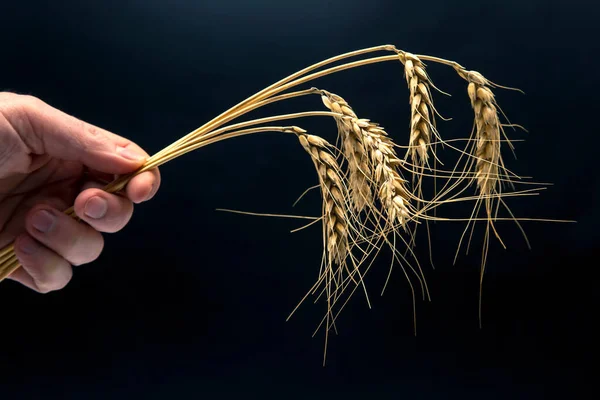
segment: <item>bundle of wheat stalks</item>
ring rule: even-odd
[[[108,192],[119,192],[133,176],[161,165],[191,151],[225,139],[267,131],[279,132],[295,136],[310,157],[316,170],[323,201],[321,216],[313,221],[322,223],[323,257],[317,280],[304,299],[311,293],[325,299],[327,311],[320,325],[325,327],[325,343],[339,313],[356,289],[362,288],[365,294],[364,276],[383,247],[391,249],[394,264],[399,265],[406,276],[415,297],[411,275],[417,279],[423,297],[430,298],[423,273],[413,252],[416,228],[421,222],[450,220],[429,213],[441,205],[459,201],[473,201],[475,205],[463,234],[479,220],[486,224],[481,273],[482,278],[491,231],[499,238],[495,226],[500,205],[508,209],[502,197],[529,194],[538,189],[503,192],[506,183],[519,183],[522,179],[505,168],[501,155],[502,143],[512,146],[504,133],[504,127],[513,125],[501,123],[493,89],[498,87],[476,71],[467,70],[458,63],[430,56],[411,54],[389,44],[346,53],[320,62],[293,74],[251,96],[149,158],[144,166],[134,173],[120,177],[103,188]],[[398,62],[402,65],[409,95],[410,118],[407,146],[397,146],[382,126],[359,116],[341,96],[314,87],[294,92],[290,89],[324,76],[344,70],[380,62]],[[439,115],[433,103],[433,92],[437,90],[426,70],[425,62],[434,62],[452,67],[465,84],[474,113],[473,130],[463,149],[443,140],[437,129],[435,117]],[[231,121],[268,104],[306,95],[319,95],[326,109],[279,115],[232,124]],[[271,123],[317,116],[334,118],[339,132],[335,141],[311,134],[297,126],[278,126]],[[20,267],[12,245],[0,250],[0,281]],[[460,153],[460,157],[453,170],[442,170],[436,150],[438,144]],[[446,182],[431,199],[423,199],[422,180],[428,177]],[[324,69],[324,67],[350,57],[362,57],[357,60]],[[371,53],[380,51],[393,53],[385,56],[365,57]],[[475,190],[471,195],[460,197],[469,187]],[[482,204],[485,212],[484,218],[477,218]],[[72,207],[64,212],[75,216]],[[404,158],[397,155],[398,150],[405,152]],[[509,219],[519,222],[511,213]]]

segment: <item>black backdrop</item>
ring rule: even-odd
[[[321,367],[322,337],[310,338],[324,308],[307,303],[287,324],[284,319],[316,278],[321,247],[319,227],[289,234],[303,222],[215,212],[217,207],[263,212],[313,215],[319,212],[319,197],[312,193],[296,208],[290,207],[297,196],[316,181],[312,165],[294,139],[273,133],[219,143],[163,166],[163,186],[154,201],[136,208],[131,224],[120,233],[106,236],[106,250],[97,262],[77,269],[71,285],[59,292],[40,296],[10,281],[0,284],[0,399],[59,398],[63,399],[220,398],[238,395],[248,398],[543,398],[580,393],[589,385],[596,356],[596,279],[591,278],[598,254],[597,113],[598,71],[597,22],[600,8],[591,1],[430,1],[426,2],[335,0],[110,1],[12,2],[2,0],[0,8],[0,89],[32,94],[71,114],[134,140],[151,154],[270,83],[309,64],[343,52],[389,42],[405,50],[453,59],[500,83],[521,88],[527,95],[498,91],[499,101],[513,122],[525,125],[530,133],[512,132],[511,137],[528,140],[517,145],[518,162],[510,161],[521,173],[554,184],[539,197],[515,199],[510,203],[520,216],[578,220],[578,224],[524,224],[533,246],[530,252],[512,224],[501,225],[509,247],[507,252],[494,241],[485,282],[484,329],[479,331],[477,317],[478,253],[451,260],[461,226],[441,223],[434,227],[436,270],[424,263],[434,302],[418,304],[418,336],[412,334],[410,292],[400,272],[395,273],[384,297],[378,295],[388,267],[384,257],[368,279],[374,309],[368,310],[362,297],[356,296],[339,321],[340,334],[331,341],[327,366]],[[382,123],[400,143],[405,140],[408,113],[407,94],[400,67],[389,63],[341,73],[314,83],[344,96],[360,114]],[[464,137],[470,129],[471,114],[462,83],[449,69],[432,65],[430,71],[438,86],[454,95],[452,99],[437,95],[439,109],[453,120],[440,126],[444,136]],[[317,98],[278,106],[255,115],[320,107]],[[332,121],[298,121],[312,131],[333,138]]]

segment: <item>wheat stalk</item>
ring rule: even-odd
[[[299,133],[304,131],[296,126],[277,127],[279,126],[269,126],[267,127],[257,127],[245,129],[239,129],[233,132],[227,132],[231,129],[223,129],[221,136],[214,138],[191,140],[176,147],[172,147],[170,152],[164,153],[158,153],[148,159],[144,166],[133,173],[121,176],[105,186],[103,190],[109,193],[116,193],[121,191],[133,177],[143,172],[148,171],[186,153],[219,141],[241,136],[263,132]],[[20,262],[15,253],[14,244],[11,243],[0,251],[0,282],[21,266]],[[278,118],[263,118],[265,119],[250,121],[246,123],[237,124],[238,129],[258,123],[267,122]],[[63,212],[70,217],[77,218],[73,206]],[[281,119],[286,119],[284,115]]]

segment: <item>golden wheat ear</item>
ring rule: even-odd
[[[337,161],[327,150],[329,143],[322,138],[314,135],[300,134],[298,137],[300,142],[303,147],[310,155],[318,172],[321,189],[323,197],[325,212],[323,222],[326,233],[327,251],[329,258],[339,264],[341,264],[348,254],[348,222],[349,218],[347,210],[347,197]]]
[[[457,254],[460,249],[463,239],[468,230],[471,230],[467,244],[467,253],[469,248],[479,210],[483,207],[486,218],[486,225],[483,239],[481,261],[479,287],[479,320],[481,326],[482,320],[482,296],[483,278],[487,262],[491,236],[493,234],[504,248],[506,247],[496,228],[500,205],[504,206],[521,231],[529,247],[529,242],[523,229],[502,198],[504,194],[502,190],[503,182],[507,183],[514,188],[514,182],[521,179],[506,168],[502,157],[501,146],[505,141],[513,152],[514,147],[506,135],[500,119],[501,110],[497,102],[492,88],[500,86],[491,83],[480,72],[457,69],[459,73],[468,83],[467,92],[474,114],[472,141],[468,152],[470,156],[463,176],[470,172],[468,180],[475,185],[478,195],[470,220],[464,230],[460,239]]]
[[[357,118],[355,113],[346,101],[341,97],[337,95],[323,90],[321,97],[323,104],[331,111],[341,115],[334,117],[338,128],[338,137],[341,139],[342,151],[347,163],[349,175],[349,188],[355,212],[361,212],[373,201],[373,197],[369,181],[371,173],[368,159],[368,155],[361,137],[353,128],[353,124],[352,120]]]
[[[412,181],[415,193],[420,198],[424,198],[423,185],[423,178],[426,170],[434,174],[434,196],[437,189],[437,181],[435,177],[437,163],[442,164],[436,153],[437,144],[444,143],[437,129],[435,115],[439,115],[433,103],[432,88],[436,89],[440,92],[446,94],[435,87],[426,69],[424,62],[417,55],[406,52],[399,52],[398,56],[404,67],[404,74],[409,90],[410,119],[409,126],[410,132],[408,149],[405,156],[405,160],[411,160],[411,167],[418,173],[414,173]],[[433,254],[429,221],[425,220],[426,225],[431,266],[433,266]],[[422,202],[415,202],[415,208],[419,211],[426,213],[424,208],[428,205]],[[411,241],[411,247],[416,246],[416,226]],[[433,158],[433,167],[430,163],[430,154]]]
[[[333,112],[341,114],[336,120],[338,124],[338,132],[342,139],[345,157],[348,163],[350,185],[353,202],[362,205],[360,209],[373,204],[371,192],[375,192],[382,205],[382,209],[386,214],[388,223],[393,224],[398,223],[402,228],[406,228],[406,223],[411,220],[414,212],[410,205],[411,196],[406,186],[407,182],[401,175],[397,168],[402,162],[396,154],[393,143],[383,128],[366,119],[359,119],[347,102],[340,96],[323,90],[323,102],[327,108]]]
[[[325,245],[323,267],[315,284],[309,293],[321,292],[325,297],[327,307],[325,333],[325,346],[323,363],[325,363],[329,331],[334,327],[333,323],[334,315],[333,308],[341,294],[346,274],[351,273],[345,264],[350,251],[349,243],[351,230],[350,223],[349,195],[338,163],[329,150],[332,146],[324,139],[318,136],[299,133],[298,138],[302,146],[310,156],[317,171],[323,200],[322,217],[323,240]]]
[[[409,191],[408,182],[401,176],[400,169],[404,162],[400,160],[395,151],[395,145],[383,127],[366,119],[360,119],[341,96],[323,90],[323,104],[331,111],[343,115],[336,118],[338,122],[338,132],[343,142],[353,144],[345,147],[344,155],[349,165],[351,182],[354,173],[360,178],[353,181],[369,186],[369,190],[354,188],[354,193],[374,193],[376,197],[366,205],[367,214],[359,222],[364,231],[368,231],[365,241],[368,245],[365,251],[365,259],[372,256],[371,263],[363,270],[365,275],[385,243],[392,251],[392,259],[388,275],[382,291],[384,292],[394,265],[398,263],[407,279],[413,295],[413,306],[415,306],[415,291],[408,270],[417,277],[424,297],[430,298],[424,276],[407,240],[402,237],[402,233],[411,231],[409,224],[417,219],[417,211],[412,205],[413,201],[418,200],[414,194]],[[407,258],[408,253],[417,265],[416,270]],[[370,231],[364,224],[372,225]]]
[[[432,143],[442,141],[436,127],[435,115],[437,111],[433,105],[432,90],[433,84],[425,68],[425,64],[414,54],[404,52],[399,54],[399,58],[404,65],[405,77],[410,93],[409,97],[410,111],[410,131],[409,148],[405,158],[410,158],[413,165],[418,167],[425,168],[429,166],[429,154],[436,158],[435,149]]]

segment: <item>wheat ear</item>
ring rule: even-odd
[[[366,146],[370,151],[371,162],[374,170],[374,180],[377,186],[377,192],[381,203],[389,218],[389,222],[394,223],[396,220],[405,230],[407,227],[407,222],[414,219],[414,214],[415,210],[411,207],[410,201],[412,197],[407,188],[407,182],[401,175],[398,168],[402,163],[395,151],[393,143],[383,128],[365,119],[354,120],[354,129],[361,132]]]
[[[369,178],[371,174],[369,163],[368,155],[361,136],[353,128],[352,120],[358,118],[347,102],[342,97],[326,91],[322,91],[321,99],[326,107],[333,112],[341,114],[341,116],[335,118],[338,129],[338,134],[341,139],[343,153],[348,163],[349,179],[349,189],[355,211],[359,212],[372,202],[372,193],[369,182]]]
[[[329,150],[332,146],[324,139],[318,136],[305,134],[298,134],[298,138],[301,144],[310,156],[318,173],[323,201],[323,231],[325,247],[325,255],[324,265],[316,284],[312,287],[316,289],[322,285],[327,304],[325,335],[325,342],[323,363],[325,363],[328,344],[328,336],[334,320],[333,308],[344,290],[346,279],[343,271],[348,271],[350,278],[353,274],[346,268],[346,259],[350,252],[349,242],[350,228],[350,214],[347,189],[345,187],[341,170],[336,160]],[[337,263],[337,268],[333,266]]]
[[[483,280],[489,248],[491,232],[495,235],[502,245],[506,248],[495,227],[494,222],[497,216],[498,207],[502,201],[500,194],[500,170],[504,176],[506,172],[501,153],[501,135],[505,136],[499,117],[499,109],[490,83],[483,75],[476,71],[467,71],[463,70],[458,72],[468,83],[467,91],[474,113],[474,123],[475,143],[472,149],[472,156],[474,160],[474,177],[480,196],[473,213],[477,213],[483,201],[487,218],[487,223],[484,235],[479,284],[479,322],[481,328],[482,320],[482,298]],[[527,239],[518,221],[515,221]],[[468,224],[463,234],[469,229]]]
[[[338,163],[327,149],[331,146],[327,141],[320,137],[314,135],[300,134],[298,137],[300,142],[303,147],[310,155],[318,172],[323,197],[324,207],[323,222],[326,234],[327,252],[330,260],[334,261],[338,264],[342,264],[349,252],[348,239],[349,230],[348,225],[349,218],[347,210],[345,190]]]
[[[498,114],[497,104],[493,93],[487,83],[487,80],[479,73],[474,71],[470,71],[467,76],[469,81],[468,88],[468,93],[475,116],[475,136],[476,140],[475,151],[476,165],[475,169],[478,189],[484,196],[488,196],[495,191],[498,180],[499,168],[502,162],[500,150],[501,140],[501,127]]]
[[[411,219],[414,213],[410,206],[410,196],[406,187],[407,181],[402,178],[397,168],[403,162],[398,157],[394,149],[394,145],[384,129],[366,119],[359,119],[344,99],[339,96],[329,92],[323,91],[323,104],[332,111],[343,114],[343,117],[337,118],[340,129],[342,140],[350,144],[344,147],[344,154],[349,162],[350,180],[359,188],[353,190],[353,199],[356,204],[357,191],[360,195],[372,192],[364,187],[372,184],[384,209],[388,216],[390,222],[397,221],[402,227],[406,227],[406,222]],[[360,197],[358,201],[365,198]],[[351,184],[351,188],[355,187]]]
[[[410,134],[408,156],[409,154],[413,165],[423,167],[428,166],[430,148],[432,140],[432,136],[439,138],[433,113],[435,112],[432,99],[431,90],[432,85],[431,80],[426,71],[424,63],[415,55],[407,52],[401,52],[399,56],[404,65],[405,77],[410,92],[409,101],[411,114],[410,123]],[[432,149],[432,151],[435,158],[435,154]]]
[[[405,231],[409,231],[409,222],[418,219],[418,213],[412,205],[412,200],[423,201],[410,192],[407,186],[408,182],[403,178],[399,170],[404,162],[397,155],[395,151],[395,145],[383,127],[366,119],[358,118],[346,101],[341,96],[322,90],[324,104],[332,111],[343,114],[343,117],[338,117],[338,127],[342,138],[353,138],[356,143],[353,147],[359,146],[366,154],[366,159],[363,166],[348,169],[369,174],[368,179],[360,182],[370,185],[377,197],[381,206],[381,210],[377,209],[374,200],[367,205],[377,219],[373,221],[377,228],[374,237],[367,240],[374,250],[379,251],[379,241],[381,240],[391,247],[393,260],[385,283],[382,290],[382,295],[386,288],[394,265],[398,262],[409,284],[413,298],[413,320],[416,333],[416,306],[415,289],[408,273],[407,267],[412,271],[419,281],[423,295],[429,297],[429,292],[423,273],[415,256],[408,244],[398,233],[399,226]],[[406,253],[410,253],[417,265],[417,270],[413,267],[403,252],[399,250],[397,240],[405,244]],[[350,166],[358,157],[351,157],[352,152],[344,152]],[[362,270],[363,275],[367,273],[370,265]],[[393,234],[391,239],[386,236],[391,233]]]

